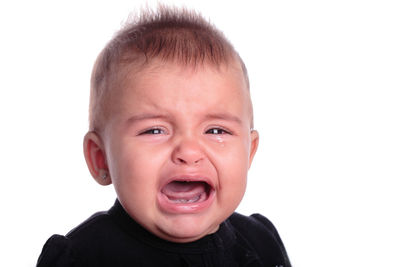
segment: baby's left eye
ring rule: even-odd
[[[223,129],[219,128],[213,128],[208,130],[207,129],[206,134],[213,134],[217,135],[226,134],[230,134],[229,132]]]

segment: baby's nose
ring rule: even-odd
[[[172,161],[176,164],[194,165],[200,163],[204,158],[204,154],[201,146],[197,140],[191,139],[185,138],[187,139],[183,139],[176,145],[172,154]]]

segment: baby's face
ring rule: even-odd
[[[109,171],[120,202],[131,217],[154,234],[164,239],[176,242],[187,242],[196,240],[217,230],[221,222],[234,212],[245,192],[247,172],[258,143],[258,133],[250,129],[251,121],[249,92],[239,67],[224,67],[220,69],[210,66],[199,67],[195,70],[172,64],[153,64],[144,70],[131,74],[117,98],[113,99],[115,110],[107,123],[102,137]]]

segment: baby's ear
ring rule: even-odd
[[[85,135],[84,140],[84,154],[86,162],[90,172],[93,177],[99,184],[104,185],[108,185],[112,183],[109,172],[106,160],[106,156],[103,143],[101,137],[92,130]]]
[[[259,136],[258,131],[254,130],[251,130],[250,136],[251,140],[250,149],[249,166],[250,169],[250,167],[257,150],[259,142]]]

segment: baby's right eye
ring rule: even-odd
[[[161,129],[157,128],[151,128],[153,129],[149,129],[144,131],[139,134],[142,135],[147,135],[145,134],[152,135],[165,134],[165,131]]]

